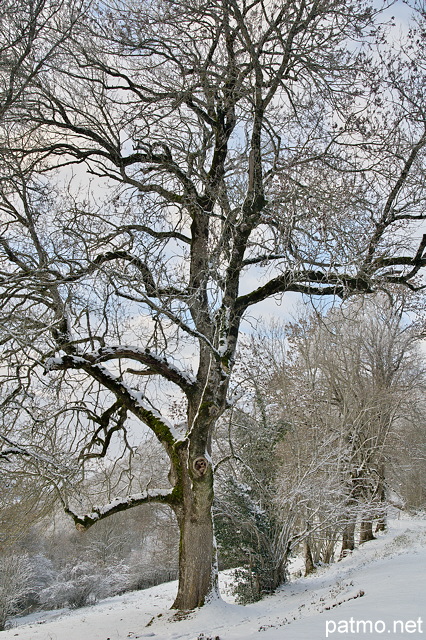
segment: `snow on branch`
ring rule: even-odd
[[[11,457],[9,456],[18,455],[28,456],[30,455],[26,450],[19,446],[14,446],[6,448],[0,451],[0,459],[2,459],[6,461],[7,462],[11,462]]]
[[[28,458],[32,458],[44,464],[47,464],[53,466],[57,466],[53,460],[44,455],[40,454],[28,449],[20,444],[16,443],[11,440],[6,436],[0,433],[0,439],[6,443],[7,447],[0,451],[0,458],[7,462],[11,462],[10,456],[14,455],[19,456],[24,456]]]
[[[121,403],[125,407],[149,427],[168,451],[181,437],[172,424],[153,407],[147,401],[143,393],[133,389],[115,376],[106,368],[85,357],[68,355],[47,359],[45,365],[45,372],[57,370],[79,369],[85,372],[114,394]]]
[[[141,493],[130,495],[125,498],[119,497],[116,498],[106,505],[92,507],[91,513],[85,514],[76,514],[69,506],[65,506],[65,512],[73,519],[78,530],[86,530],[99,521],[111,515],[131,508],[139,505],[151,503],[157,503],[170,504],[173,500],[173,490],[160,490],[146,491]]]
[[[159,355],[149,349],[140,349],[136,347],[124,345],[111,346],[113,347],[101,348],[92,354],[85,354],[85,358],[94,363],[98,363],[105,362],[110,360],[123,358],[136,361],[149,367],[146,373],[161,375],[168,380],[178,385],[184,391],[190,391],[196,380],[189,372],[183,371],[163,355]]]

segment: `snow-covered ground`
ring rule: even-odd
[[[147,638],[155,640],[287,640],[320,640],[326,638],[354,638],[361,639],[387,637],[393,639],[426,638],[426,519],[402,517],[392,521],[388,532],[375,541],[365,544],[342,561],[321,569],[309,578],[300,578],[285,585],[274,595],[252,605],[240,606],[222,600],[211,603],[200,610],[184,615],[169,610],[176,591],[176,582],[105,600],[94,606],[72,611],[45,612],[44,617],[22,618],[19,625],[0,633],[0,640],[116,640]]]

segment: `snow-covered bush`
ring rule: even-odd
[[[10,554],[12,555],[0,557],[0,631],[4,629],[8,617],[20,610],[21,606],[29,592],[32,579],[32,567],[31,562],[27,555]]]
[[[117,564],[106,567],[100,567],[95,563],[83,560],[75,564],[68,564],[59,573],[55,581],[48,587],[42,590],[40,594],[40,601],[44,606],[55,608],[63,607],[78,608],[96,603],[99,599],[124,592],[128,588],[129,580],[128,576],[129,570],[125,564]]]
[[[39,595],[41,591],[49,586],[56,578],[57,572],[54,567],[52,560],[43,553],[37,553],[34,555],[29,555],[28,558],[31,565],[31,579],[29,585],[28,591],[25,597],[25,609],[39,608],[40,603]]]

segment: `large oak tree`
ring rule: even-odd
[[[426,118],[420,90],[423,70],[411,68],[410,53],[386,55],[383,32],[377,25],[379,14],[369,2],[343,0],[249,1],[243,0],[108,0],[104,2],[47,0],[38,3],[16,2],[20,10],[5,12],[1,27],[7,41],[7,55],[0,58],[2,85],[2,122],[0,278],[4,465],[16,465],[18,458],[58,488],[66,508],[80,528],[87,528],[110,514],[152,501],[167,504],[174,511],[181,531],[179,588],[174,607],[190,610],[218,591],[212,518],[213,481],[211,441],[216,420],[230,404],[229,385],[242,320],[249,309],[272,296],[295,292],[312,296],[347,296],[354,292],[369,293],[392,283],[418,289],[426,238],[415,239],[414,225],[423,219]],[[78,469],[108,461],[137,446],[138,422],[152,430],[168,458],[170,488],[151,487],[105,503],[82,512],[71,492]],[[186,424],[174,425],[165,403],[172,387],[186,403]],[[39,24],[36,38],[13,37]],[[22,9],[37,6],[41,10],[22,20]],[[161,392],[154,391],[158,379],[166,381]]]

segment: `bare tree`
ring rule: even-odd
[[[261,497],[272,507],[277,535],[274,552],[284,568],[287,564],[289,555],[304,546],[306,573],[311,572],[319,562],[330,562],[341,533],[345,496],[342,487],[342,468],[345,462],[346,449],[341,432],[344,428],[336,419],[327,385],[319,384],[320,362],[318,355],[328,351],[328,343],[318,341],[320,319],[314,315],[310,320],[309,331],[301,317],[299,323],[286,325],[275,323],[261,330],[259,335],[252,338],[249,353],[245,353],[243,363],[237,369],[247,370],[245,378],[257,391],[257,403],[261,408],[262,421],[267,425],[266,459],[254,466],[253,478],[259,480]],[[245,436],[256,441],[264,431],[258,427]],[[239,443],[231,445],[235,458],[239,459],[244,453]],[[247,400],[242,397],[246,410],[255,415]],[[259,465],[268,482],[259,473]]]
[[[419,395],[423,393],[424,377],[424,362],[418,347],[419,335],[417,328],[403,319],[404,302],[390,301],[387,297],[380,296],[367,300],[355,300],[339,309],[332,309],[325,318],[305,320],[294,326],[292,333],[300,374],[309,381],[303,404],[308,420],[321,425],[321,438],[334,434],[334,448],[340,451],[338,464],[335,469],[335,488],[347,502],[341,504],[340,523],[343,527],[342,554],[354,548],[356,523],[360,520],[360,543],[373,538],[373,519],[379,519],[379,526],[384,527],[385,501],[392,487],[387,478],[387,473],[398,461],[399,449],[395,447],[395,441],[407,428],[411,430],[410,423],[419,418],[420,408],[415,408]],[[318,436],[308,434],[306,441],[316,442]]]
[[[2,14],[0,18],[0,33],[1,37],[0,52],[0,120],[4,119],[13,105],[25,99],[26,93],[31,83],[43,69],[50,57],[54,54],[55,50],[67,37],[70,29],[64,29],[64,24],[58,29],[58,23],[64,3],[59,0],[30,0],[26,3],[17,3],[7,0],[2,5]]]
[[[5,363],[0,373],[6,409],[3,461],[21,456],[59,490],[67,511],[83,529],[116,512],[154,501],[169,505],[176,514],[181,534],[179,587],[174,606],[185,610],[200,605],[217,590],[211,509],[213,494],[211,443],[214,424],[231,401],[228,390],[242,318],[253,305],[290,291],[313,296],[345,296],[354,292],[369,293],[390,283],[416,288],[425,257],[426,237],[417,241],[411,225],[423,219],[425,123],[422,100],[397,64],[385,83],[371,69],[386,69],[369,53],[381,39],[377,11],[367,2],[303,0],[282,3],[238,0],[206,2],[160,0],[141,4],[118,0],[96,3],[87,0],[78,11],[69,3],[61,4],[53,30],[63,35],[36,75],[25,70],[25,92],[14,91],[2,137],[3,152],[13,167],[1,184],[1,342]],[[152,487],[92,508],[77,504],[72,492],[80,473],[137,446],[139,422],[151,429],[164,449],[168,462],[159,457],[158,468],[169,467],[170,489]],[[175,428],[166,405],[172,387],[186,404],[186,423]],[[152,384],[164,380],[160,393]]]

